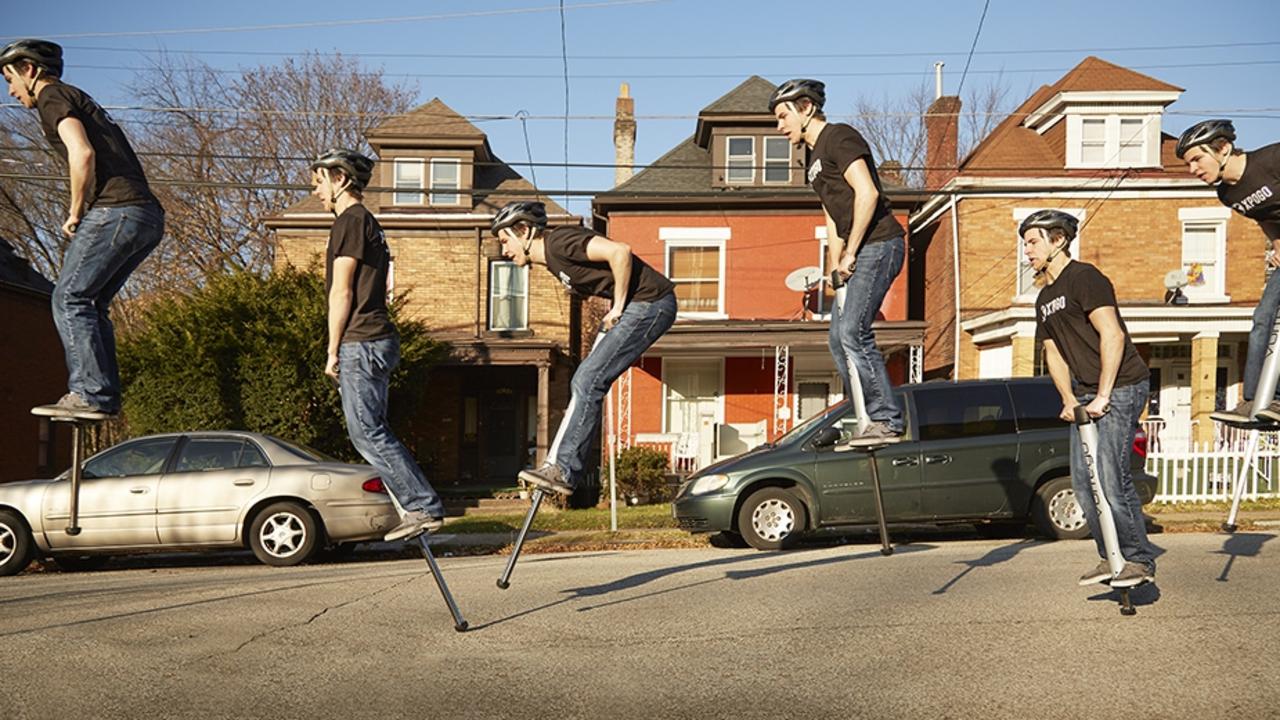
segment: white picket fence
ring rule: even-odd
[[[1205,444],[1187,443],[1183,448],[1173,449],[1167,445],[1148,452],[1145,465],[1145,471],[1159,479],[1155,501],[1165,503],[1231,500],[1236,476],[1246,460],[1245,453],[1248,432],[1219,432],[1214,442]],[[1280,497],[1276,471],[1280,464],[1280,440],[1275,433],[1264,433],[1260,435],[1255,466],[1247,473],[1244,497],[1251,500],[1267,497]]]

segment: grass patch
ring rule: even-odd
[[[541,506],[532,526],[532,530],[555,531],[608,531],[610,527],[610,512],[608,508],[596,508],[573,510],[557,510],[548,504]],[[469,516],[449,520],[442,532],[456,534],[501,533],[518,531],[524,519],[524,513],[506,513]],[[618,508],[618,526],[621,530],[676,529],[677,525],[672,517],[669,503],[634,507],[624,506]]]

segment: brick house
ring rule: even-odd
[[[485,133],[437,99],[368,130],[367,140],[379,158],[365,201],[383,227],[393,254],[390,283],[395,294],[408,292],[408,314],[427,323],[433,337],[451,344],[450,358],[432,371],[430,402],[424,405],[409,442],[436,486],[511,487],[520,468],[542,460],[569,395],[568,382],[579,357],[581,306],[549,273],[518,267],[502,258],[488,228],[495,212],[509,201],[535,197],[534,187],[492,152]],[[310,196],[267,221],[277,234],[277,262],[305,266],[315,258],[322,258],[333,218]],[[552,224],[581,224],[581,220],[544,196]]]
[[[933,192],[910,217],[912,251],[915,258],[912,312],[931,319],[925,338],[925,375],[930,377],[979,378],[1037,374],[1042,360],[1035,345],[1034,284],[1016,229],[1029,212],[1046,207],[1063,209],[1080,217],[1082,228],[1071,256],[1096,265],[1114,281],[1121,312],[1137,348],[1152,369],[1148,427],[1155,442],[1162,435],[1166,446],[1214,440],[1215,429],[1207,414],[1237,401],[1252,310],[1259,299],[1264,278],[1264,235],[1255,225],[1218,204],[1214,191],[1186,173],[1186,165],[1174,155],[1175,138],[1194,118],[1169,119],[1164,111],[1177,100],[1183,89],[1090,56],[1056,82],[1038,89],[957,165],[954,140],[959,101],[953,97],[939,98],[925,120],[930,140],[926,184]],[[1164,278],[1171,270],[1186,274],[1193,282],[1184,291],[1188,304],[1166,305]]]
[[[31,407],[56,401],[67,389],[67,374],[61,342],[53,322],[50,302],[53,284],[17,255],[8,241],[0,239],[0,346],[7,349],[0,358],[0,424],[5,430],[0,436],[0,482],[53,476],[70,465],[69,432],[55,432],[56,424],[30,414]],[[57,437],[65,438],[62,443],[54,443]]]
[[[787,287],[786,279],[796,270],[816,281],[825,277],[825,221],[819,200],[806,183],[804,154],[776,132],[767,101],[777,86],[755,75],[701,110],[692,135],[629,179],[622,172],[614,189],[597,195],[592,206],[596,231],[630,245],[634,253],[676,282],[679,311],[676,325],[617,384],[621,445],[639,443],[674,449],[680,469],[689,469],[769,440],[843,396],[827,342],[830,295],[821,283],[810,294]],[[908,319],[908,275],[905,268],[887,295],[875,332],[896,384],[908,381],[913,354],[918,360],[925,323]],[[623,91],[615,131],[619,166],[630,166],[634,138],[633,101]],[[885,188],[904,227],[910,204],[895,200],[888,174]]]

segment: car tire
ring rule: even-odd
[[[102,569],[111,560],[110,556],[104,555],[68,555],[64,556],[54,556],[52,560],[54,565],[62,572],[88,572]]]
[[[258,512],[250,525],[249,546],[257,558],[265,564],[275,566],[294,566],[310,560],[322,545],[320,535],[320,524],[310,510],[298,503],[290,501],[282,501],[268,505]]]
[[[7,510],[0,510],[0,576],[10,576],[18,574],[28,567],[33,557],[34,541],[26,524],[17,513]]]
[[[1033,506],[1033,521],[1040,532],[1048,538],[1057,540],[1082,539],[1089,536],[1089,529],[1084,517],[1083,512],[1076,500],[1070,476],[1060,476],[1048,480],[1037,491]]]
[[[795,494],[785,488],[768,487],[752,493],[742,505],[738,514],[738,533],[750,546],[759,550],[774,550],[792,548],[807,527],[807,509]]]

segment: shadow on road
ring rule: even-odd
[[[1229,536],[1225,541],[1221,550],[1212,552],[1216,554],[1226,554],[1228,558],[1221,574],[1215,579],[1220,582],[1228,582],[1228,576],[1237,557],[1255,557],[1260,556],[1263,544],[1277,537],[1273,534],[1255,533],[1237,533]]]
[[[993,548],[982,556],[976,559],[959,561],[955,564],[966,565],[965,569],[931,594],[937,595],[944,594],[963,578],[977,568],[988,567],[1010,560],[1021,551],[1030,547],[1041,544],[1037,541],[1032,539],[1026,539],[1018,542]]]
[[[1152,605],[1160,599],[1161,592],[1155,581],[1145,583],[1130,590],[1130,597],[1132,604],[1136,607]],[[1119,589],[1109,589],[1106,591],[1089,597],[1088,601],[1110,601],[1119,605],[1122,597]]]

